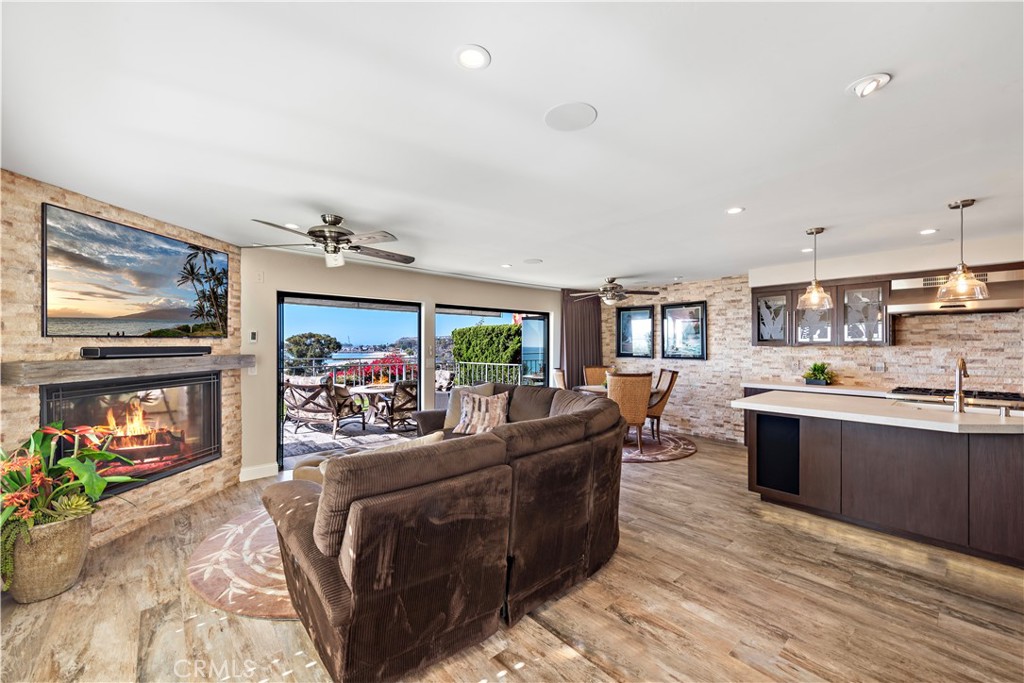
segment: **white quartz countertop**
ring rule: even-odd
[[[838,420],[955,433],[1024,434],[1024,411],[1011,411],[1009,417],[1000,417],[996,408],[967,408],[968,412],[957,414],[948,405],[909,403],[890,399],[859,396],[827,395],[786,391],[770,391],[765,393],[732,401],[733,408],[763,412]]]
[[[808,385],[802,381],[793,381],[777,379],[760,379],[758,380],[744,380],[740,383],[742,388],[746,388],[817,393],[884,398],[892,389],[874,387],[837,384],[827,385]]]

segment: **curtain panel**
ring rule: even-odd
[[[602,321],[600,298],[595,296],[582,300],[573,299],[570,295],[581,290],[562,290],[561,309],[561,367],[565,373],[567,388],[584,384],[583,365],[602,365],[601,325]]]

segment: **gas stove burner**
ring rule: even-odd
[[[964,396],[969,402],[975,405],[1000,405],[1011,404],[1024,406],[1024,394],[1013,392],[990,391],[982,390],[964,390]],[[930,397],[934,400],[952,399],[953,389],[943,389],[912,387],[897,387],[890,392],[890,396],[897,398],[905,396],[918,398]]]

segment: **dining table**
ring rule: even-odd
[[[606,385],[580,385],[573,387],[573,390],[582,393],[587,393],[602,396],[606,396],[608,391]]]

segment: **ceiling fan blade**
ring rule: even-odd
[[[308,238],[307,233],[270,222],[258,219],[251,219],[255,222],[259,223],[285,231],[290,232],[303,237]]]
[[[600,295],[602,292],[590,291],[588,292],[571,293],[569,297],[580,297],[593,296]]]
[[[657,291],[641,290],[621,290],[623,294],[636,295],[656,295],[661,293]]]
[[[414,262],[414,257],[369,247],[360,246],[358,249],[344,250],[347,253],[364,256],[368,256],[402,264],[410,264]]]
[[[299,244],[292,244],[254,245],[242,246],[239,248],[246,249],[270,248],[297,247],[304,247],[315,246],[311,241]]]
[[[373,231],[373,232],[354,234],[345,239],[349,244],[356,245],[370,244],[397,241],[397,237],[386,231]]]
[[[569,296],[578,297],[574,301],[576,302],[585,300],[587,299],[601,296],[602,295],[596,292],[592,293],[573,294]]]

